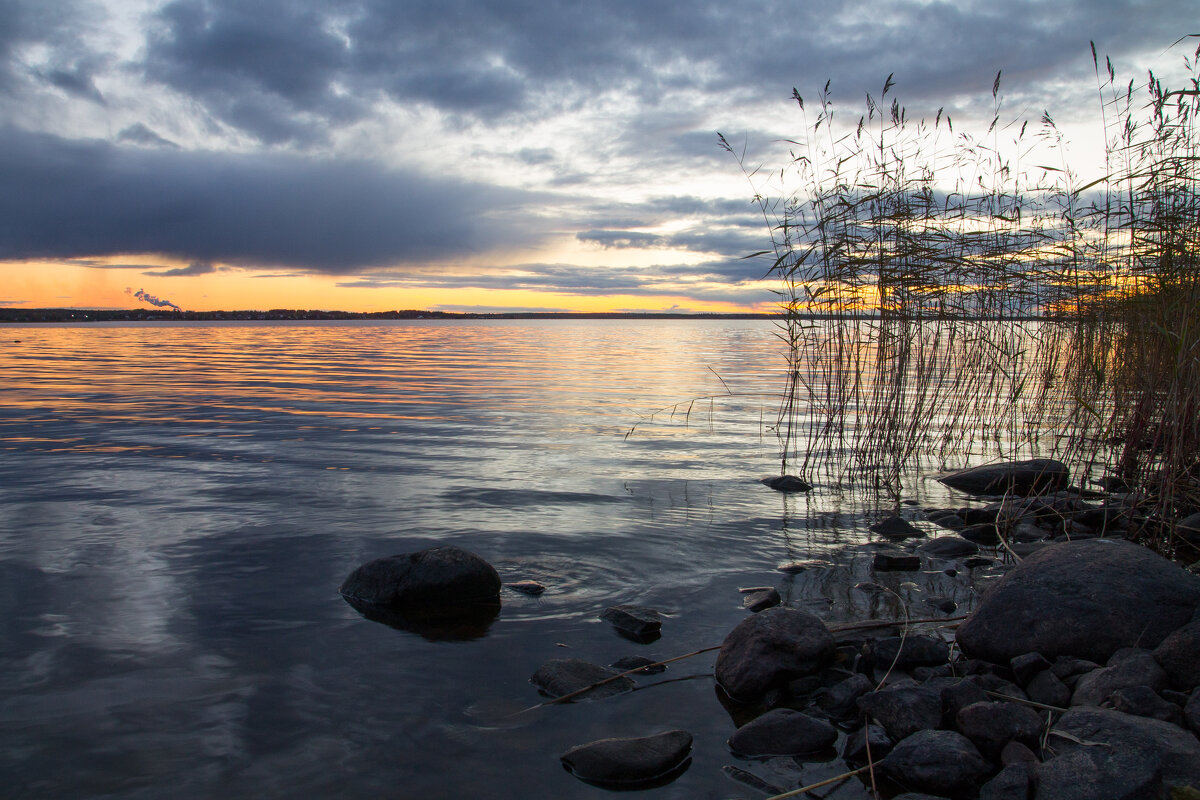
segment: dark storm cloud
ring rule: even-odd
[[[0,127],[0,259],[92,257],[122,253],[158,253],[192,261],[286,266],[332,273],[350,273],[366,267],[465,255],[513,242],[531,234],[515,216],[521,203],[535,198],[514,192],[387,169],[362,162],[298,158],[284,155],[243,155],[119,147],[96,141],[72,141]]]
[[[409,0],[337,0],[316,6],[279,0],[175,0],[157,12],[142,64],[146,76],[201,101],[216,118],[271,142],[312,139],[325,126],[356,120],[380,96],[481,119],[516,115],[539,116],[586,104],[601,93],[618,93],[656,110],[654,139],[664,139],[662,114],[684,114],[688,110],[657,106],[671,92],[730,93],[737,102],[777,97],[784,103],[793,84],[810,96],[830,77],[839,96],[857,101],[864,91],[879,92],[885,75],[895,71],[901,95],[923,104],[948,102],[960,94],[986,95],[997,69],[1004,69],[1017,92],[1030,81],[1087,73],[1087,39],[1117,57],[1142,47],[1164,48],[1181,34],[1177,25],[1193,16],[1192,3],[1177,0],[1174,20],[1166,2],[1149,15],[1138,0],[1000,4],[987,0],[924,3],[761,0],[686,3],[633,0],[585,4],[536,0]],[[685,129],[672,133],[676,145],[710,158],[702,137]]]

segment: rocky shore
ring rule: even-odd
[[[953,617],[954,603],[934,607],[933,620],[830,626],[808,611],[783,606],[773,586],[745,589],[746,618],[729,632],[716,650],[714,678],[721,701],[734,724],[726,746],[747,767],[726,766],[725,773],[757,796],[794,796],[799,786],[778,786],[754,772],[754,764],[765,759],[826,760],[840,756],[846,768],[841,780],[858,780],[884,797],[998,800],[1072,800],[1076,798],[1200,799],[1200,577],[1123,537],[1137,521],[1130,499],[1115,495],[1089,497],[1068,488],[1065,467],[1041,460],[969,470],[942,478],[951,487],[996,499],[980,508],[914,510],[876,522],[873,569],[880,573],[928,568],[931,560],[969,570],[969,562],[1004,563],[967,618]],[[452,547],[365,564],[342,585],[343,595],[366,616],[427,634],[430,620],[444,626],[461,611],[475,625],[499,608],[500,579],[482,559]],[[610,788],[635,789],[663,785],[690,768],[693,736],[688,731],[666,730],[645,736],[584,742],[556,755],[578,779]],[[592,701],[630,690],[665,664],[633,659],[606,666],[566,658],[542,664],[530,680],[549,701]],[[663,620],[653,609],[624,605],[597,611],[624,637],[640,642],[656,639]],[[1196,516],[1179,523],[1183,547],[1195,541]],[[913,520],[940,525],[948,533],[930,538]],[[779,568],[800,571],[820,565],[796,563]]]

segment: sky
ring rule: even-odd
[[[732,312],[774,310],[777,300],[763,260],[743,258],[770,245],[768,228],[752,196],[761,188],[717,142],[718,130],[764,176],[786,163],[790,139],[805,130],[792,88],[811,101],[829,80],[831,95],[856,120],[866,94],[878,96],[889,73],[911,118],[951,114],[959,131],[991,120],[993,79],[1000,70],[1004,114],[1034,120],[1048,110],[1067,136],[1072,159],[1094,164],[1102,136],[1090,40],[1119,76],[1143,80],[1148,68],[1167,75],[1195,48],[1171,43],[1200,29],[1195,0],[954,0],[629,1],[486,0],[0,0],[0,305],[14,307],[387,310]]]

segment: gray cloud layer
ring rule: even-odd
[[[24,127],[0,127],[0,259],[94,257],[125,253],[158,253],[191,262],[189,267],[157,271],[163,277],[202,274],[222,262],[344,274],[457,258],[536,241],[546,232],[529,220],[554,216],[559,228],[583,243],[613,251],[673,247],[722,256],[703,268],[711,279],[735,284],[758,276],[761,265],[736,262],[736,255],[763,247],[763,224],[738,197],[723,205],[687,197],[624,204],[588,195],[592,176],[545,143],[511,147],[504,158],[542,175],[534,185],[572,192],[529,214],[549,197],[441,176],[450,164],[401,171],[338,154],[338,136],[388,108],[435,115],[447,136],[504,125],[516,130],[608,100],[629,110],[587,141],[560,142],[562,151],[583,146],[626,155],[651,186],[658,171],[686,166],[737,171],[712,140],[713,106],[728,107],[732,124],[744,130],[760,123],[736,114],[767,99],[783,106],[793,85],[810,95],[828,78],[851,104],[895,71],[904,101],[933,108],[966,96],[985,97],[998,68],[1015,100],[1042,106],[1079,102],[1086,89],[1088,39],[1116,58],[1166,48],[1195,17],[1193,0],[1068,0],[995,4],[992,0],[847,2],[622,0],[585,4],[546,0],[333,0],[317,4],[277,0],[171,0],[138,19],[137,46],[111,53],[96,32],[120,24],[119,6],[97,0],[0,0],[0,116]],[[167,113],[114,123],[108,141],[73,139],[44,132],[63,110],[115,116],[136,105],[138,87],[168,98],[214,141],[235,144],[243,153],[181,148]],[[581,291],[636,291],[657,285],[666,276],[626,270],[587,279],[546,264],[521,285],[574,286]],[[667,236],[640,231],[674,213],[703,221],[702,226]]]

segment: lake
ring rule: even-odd
[[[724,743],[736,727],[711,679],[715,653],[680,661],[620,697],[521,711],[543,700],[527,680],[546,660],[573,657],[606,664],[629,654],[663,659],[717,644],[745,616],[739,587],[775,585],[788,604],[833,622],[901,616],[900,597],[918,614],[924,594],[952,595],[966,609],[974,597],[962,583],[933,568],[920,574],[872,575],[866,527],[877,518],[873,504],[819,483],[810,495],[784,497],[757,482],[780,471],[773,425],[786,364],[775,326],[768,321],[680,319],[13,325],[0,328],[0,776],[8,797],[582,798],[611,795],[571,777],[557,757],[569,747],[596,739],[684,728],[695,736],[694,763],[672,784],[644,792],[648,798],[762,797],[722,772],[730,764],[790,787],[839,773],[842,762],[748,761],[733,757]],[[456,544],[491,561],[505,581],[536,580],[548,588],[539,598],[504,590],[503,608],[484,636],[464,641],[432,639],[363,619],[336,592],[346,575],[366,560],[440,544]],[[598,614],[622,602],[651,606],[666,615],[661,639],[643,645],[621,637]],[[941,485],[922,478],[906,496],[923,503],[952,503]],[[789,575],[775,569],[781,562],[825,558],[832,566]],[[851,782],[831,797],[863,797],[862,786]],[[887,584],[895,595],[855,587],[869,580]]]

